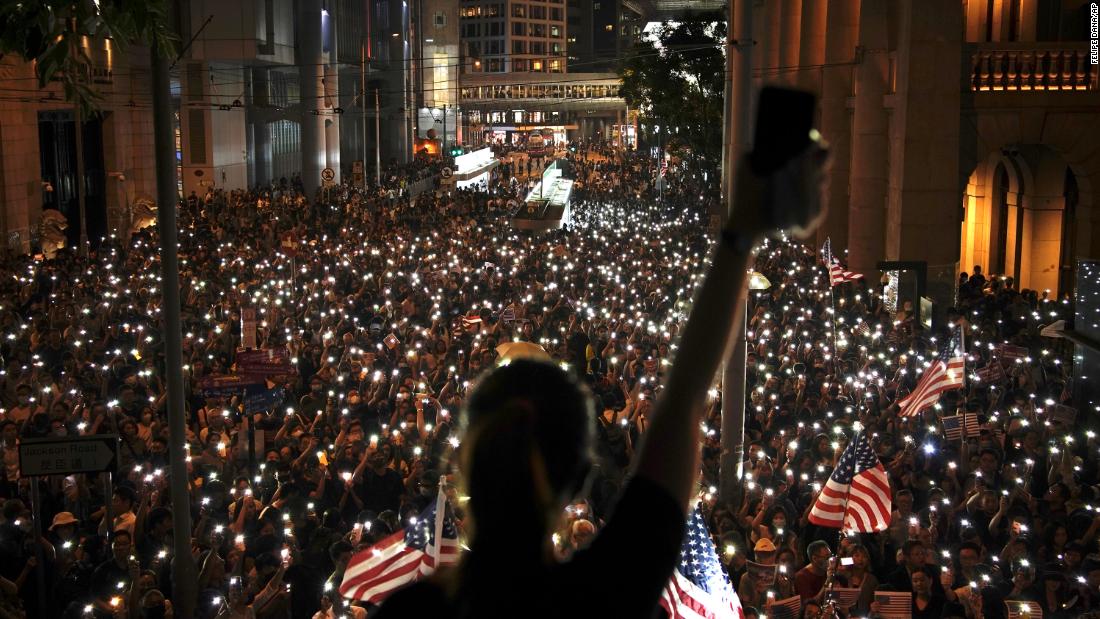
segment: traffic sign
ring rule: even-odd
[[[55,438],[21,439],[19,446],[19,466],[21,476],[67,475],[77,473],[97,473],[117,470],[118,462],[118,435],[93,435],[91,436]]]
[[[445,167],[441,170],[441,174],[442,178],[446,179],[451,177],[453,172],[451,168],[449,167]]]
[[[321,171],[321,176],[322,180],[328,182],[333,181],[335,177],[335,173],[333,169],[327,167]]]

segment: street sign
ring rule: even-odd
[[[355,173],[362,174],[364,171],[364,165],[362,160],[355,160],[352,164],[352,172]]]
[[[97,473],[117,470],[118,460],[118,435],[91,435],[93,436],[31,439],[21,439],[19,446],[19,466],[21,476],[68,475],[78,473]]]
[[[441,174],[442,178],[446,179],[451,177],[453,173],[451,168],[449,167],[445,167],[441,170]]]
[[[323,181],[329,182],[334,180],[335,176],[334,170],[331,168],[324,168],[321,173],[321,177]]]

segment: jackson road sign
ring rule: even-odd
[[[93,436],[32,439],[21,439],[19,446],[19,463],[21,476],[67,475],[77,473],[96,473],[116,470],[118,462],[118,435],[91,435]]]

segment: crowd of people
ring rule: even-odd
[[[604,146],[565,155],[577,184],[568,226],[546,234],[517,233],[509,224],[507,204],[527,191],[504,173],[482,191],[405,191],[441,163],[387,168],[383,186],[361,191],[345,186],[311,200],[292,182],[246,191],[213,191],[182,203],[179,218],[187,436],[169,435],[158,248],[154,229],[106,238],[86,260],[65,249],[50,260],[23,255],[2,264],[0,319],[3,479],[0,483],[0,616],[49,616],[161,618],[172,613],[173,514],[190,510],[200,617],[360,617],[372,609],[336,593],[351,555],[398,530],[434,500],[442,482],[460,529],[464,514],[451,456],[462,442],[454,421],[476,376],[501,362],[503,344],[535,343],[588,384],[597,401],[599,464],[590,492],[572,505],[552,544],[563,559],[586,544],[606,521],[669,365],[713,241],[707,225],[718,200],[713,186],[688,169],[671,172],[665,190],[655,191],[656,161]],[[913,591],[914,617],[1004,618],[1006,600],[1035,600],[1048,617],[1073,617],[1100,608],[1099,440],[1072,408],[1071,362],[1057,341],[1040,336],[1038,328],[1070,313],[1070,304],[979,273],[960,279],[956,301],[933,331],[923,327],[910,299],[892,305],[875,279],[831,286],[815,247],[773,239],[758,250],[755,268],[771,285],[749,296],[744,498],[733,512],[718,500],[722,385],[713,390],[705,423],[700,493],[710,529],[748,617],[771,616],[772,603],[800,594],[799,613],[810,619],[833,607],[832,586],[859,588],[859,598],[836,612],[858,618],[880,613],[875,590]],[[890,475],[894,508],[890,529],[878,534],[844,535],[809,524],[808,509],[854,433],[866,434]],[[17,445],[25,438],[118,434],[120,462],[109,484],[105,475],[21,476]],[[917,417],[900,417],[898,404],[952,333],[948,324],[965,332],[968,383]],[[217,377],[244,375],[244,343],[287,362],[267,369],[255,394],[226,391]],[[187,444],[190,505],[172,504],[168,490],[168,449],[174,439]],[[979,429],[961,440],[947,441],[942,419],[959,411],[977,418]],[[256,312],[255,335],[243,332],[242,309]],[[42,537],[33,536],[32,517],[42,523]],[[42,501],[31,504],[33,483]]]

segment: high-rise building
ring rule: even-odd
[[[442,147],[460,142],[460,126],[458,112],[458,72],[462,55],[459,32],[459,5],[457,0],[414,0],[413,8],[414,46],[413,54],[415,75],[414,82],[419,88],[416,104],[417,108],[417,138],[426,139],[431,132]]]
[[[488,0],[461,0],[461,38],[467,46],[466,52],[474,61],[465,67],[470,73],[563,73],[567,71],[566,54],[566,6],[563,0],[510,0],[503,2]]]

